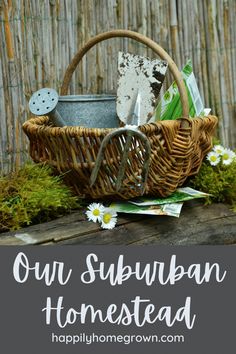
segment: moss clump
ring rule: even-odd
[[[70,190],[62,182],[61,177],[53,176],[50,167],[40,165],[26,164],[22,169],[8,176],[0,177],[0,231],[12,230],[19,229],[21,226],[46,221],[59,216],[68,212],[73,208],[75,208],[79,206],[76,198],[72,196]]]
[[[232,204],[236,212],[236,160],[233,160],[230,165],[224,165],[221,163],[215,166],[210,165],[209,162],[204,162],[197,176],[193,179],[191,183],[193,187],[204,192],[211,194],[211,195],[208,199],[209,203],[213,201],[218,202],[222,202]]]

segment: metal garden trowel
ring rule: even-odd
[[[138,128],[138,126],[146,123],[152,114],[156,104],[156,100],[162,85],[167,67],[167,63],[159,60],[152,61],[143,57],[129,54],[119,53],[117,103],[116,107],[118,116],[125,126],[110,133],[104,138],[98,153],[96,161],[90,179],[90,185],[93,186],[97,178],[100,168],[104,165],[108,165],[109,161],[104,161],[107,154],[105,152],[109,145],[116,145],[120,163],[115,165],[117,170],[114,173],[114,182],[117,193],[122,192],[122,184],[128,185],[134,190],[138,191],[138,195],[142,195],[145,191],[151,156],[151,147],[148,138]]]
[[[126,124],[130,124],[130,116],[134,110],[134,102],[141,102],[140,107],[140,117],[136,124],[139,125],[146,124],[152,115],[156,105],[157,98],[164,80],[168,64],[166,61],[157,59],[151,60],[148,58],[142,56],[119,52],[118,61],[118,78],[117,101],[117,114],[121,121]]]
[[[138,190],[141,196],[145,191],[146,184],[150,162],[151,150],[150,142],[147,138],[137,127],[146,123],[152,116],[156,103],[157,98],[164,80],[167,67],[167,62],[155,59],[151,60],[147,58],[136,55],[126,54],[119,51],[118,66],[118,79],[117,102],[116,108],[118,117],[125,125],[124,127],[111,132],[104,139],[99,150],[93,171],[90,180],[90,185],[93,186],[97,178],[100,169],[106,155],[105,151],[108,145],[119,144],[116,151],[120,152],[120,164],[116,165],[115,178],[114,182],[116,191],[120,193],[123,183],[126,184],[128,179],[131,183],[130,188]],[[135,160],[136,171],[133,170],[132,158]]]

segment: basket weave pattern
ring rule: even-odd
[[[187,119],[189,110],[187,93],[181,74],[173,61],[161,47],[150,39],[138,33],[126,30],[116,30],[97,35],[86,43],[75,56],[65,72],[61,93],[66,96],[72,75],[76,67],[88,50],[100,41],[114,37],[127,37],[138,41],[148,46],[163,59],[167,61],[179,89],[182,106],[182,119],[157,122],[143,125],[139,127],[140,134],[129,135],[125,129],[118,134],[113,136],[113,129],[104,129],[77,127],[54,127],[50,125],[49,118],[45,116],[32,118],[23,124],[23,129],[30,141],[30,154],[35,163],[44,162],[55,168],[58,173],[64,173],[64,180],[74,191],[78,195],[82,197],[100,198],[116,196],[126,199],[146,194],[165,197],[175,191],[177,187],[182,185],[187,177],[197,173],[204,157],[212,146],[211,140],[217,123],[217,118],[213,116],[201,118]],[[144,180],[144,188],[141,189],[144,167],[149,165]],[[117,188],[118,175],[122,175],[121,187]],[[110,135],[112,136],[104,148],[103,141]],[[98,164],[98,155],[103,151],[102,157]],[[96,170],[94,181],[90,178]],[[127,156],[123,155],[126,149]]]
[[[90,188],[89,181],[96,159],[100,147],[104,138],[111,129],[93,129],[78,127],[53,127],[48,124],[48,117],[36,117],[25,122],[23,128],[30,141],[30,155],[35,162],[44,162],[56,168],[59,173],[65,173],[65,182],[72,187],[77,194],[84,197],[101,198],[106,196],[117,195],[125,199],[141,195],[138,186],[142,168],[144,151],[142,143],[134,137],[128,157],[121,190],[117,193],[115,184],[119,169],[123,146],[126,138],[125,134],[113,139],[106,148],[105,155],[94,186]],[[175,191],[177,187],[182,185],[186,178],[197,173],[205,155],[212,148],[211,139],[217,123],[217,118],[212,116],[201,118],[195,118],[189,121],[189,127],[181,127],[181,120],[159,122],[144,125],[139,128],[147,137],[151,146],[151,160],[145,190],[145,194],[166,196]]]

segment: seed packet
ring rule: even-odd
[[[114,202],[108,207],[119,213],[128,213],[135,214],[156,215],[164,215],[168,216],[179,217],[183,203],[171,203],[160,205],[152,205],[140,206],[127,202]]]
[[[176,203],[198,198],[203,198],[209,195],[209,194],[201,192],[189,187],[182,187],[184,188],[179,188],[173,193],[168,197],[163,198],[143,197],[139,197],[128,201],[131,203],[138,206],[142,206],[159,205]]]
[[[155,215],[166,215],[170,216],[179,217],[184,201],[199,198],[203,198],[209,195],[209,194],[201,192],[189,187],[185,187],[181,188],[178,188],[171,196],[163,198],[144,197],[140,197],[132,199],[126,202],[113,202],[109,207],[113,209],[117,212],[138,214]]]
[[[161,100],[157,106],[155,112],[155,120],[173,120],[181,117],[182,109],[182,105],[180,100],[180,96],[178,88],[176,82],[173,82],[172,84],[162,97]],[[192,64],[191,60],[189,60],[181,72],[182,73],[187,90],[189,106],[189,116],[191,117],[204,115],[204,108],[195,77],[193,73]]]

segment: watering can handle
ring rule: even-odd
[[[97,35],[89,40],[78,52],[74,57],[69,65],[66,70],[63,81],[61,89],[61,95],[66,95],[68,92],[69,84],[71,80],[73,74],[77,66],[83,57],[87,52],[91,48],[98,43],[104,40],[115,37],[127,37],[133,39],[146,45],[150,48],[161,58],[167,61],[171,72],[175,80],[179,90],[182,107],[182,117],[188,118],[189,114],[189,109],[188,98],[186,88],[181,74],[176,65],[172,59],[165,50],[151,39],[139,33],[133,31],[127,30],[113,30],[111,31],[105,32]],[[182,123],[186,125],[186,122]]]

